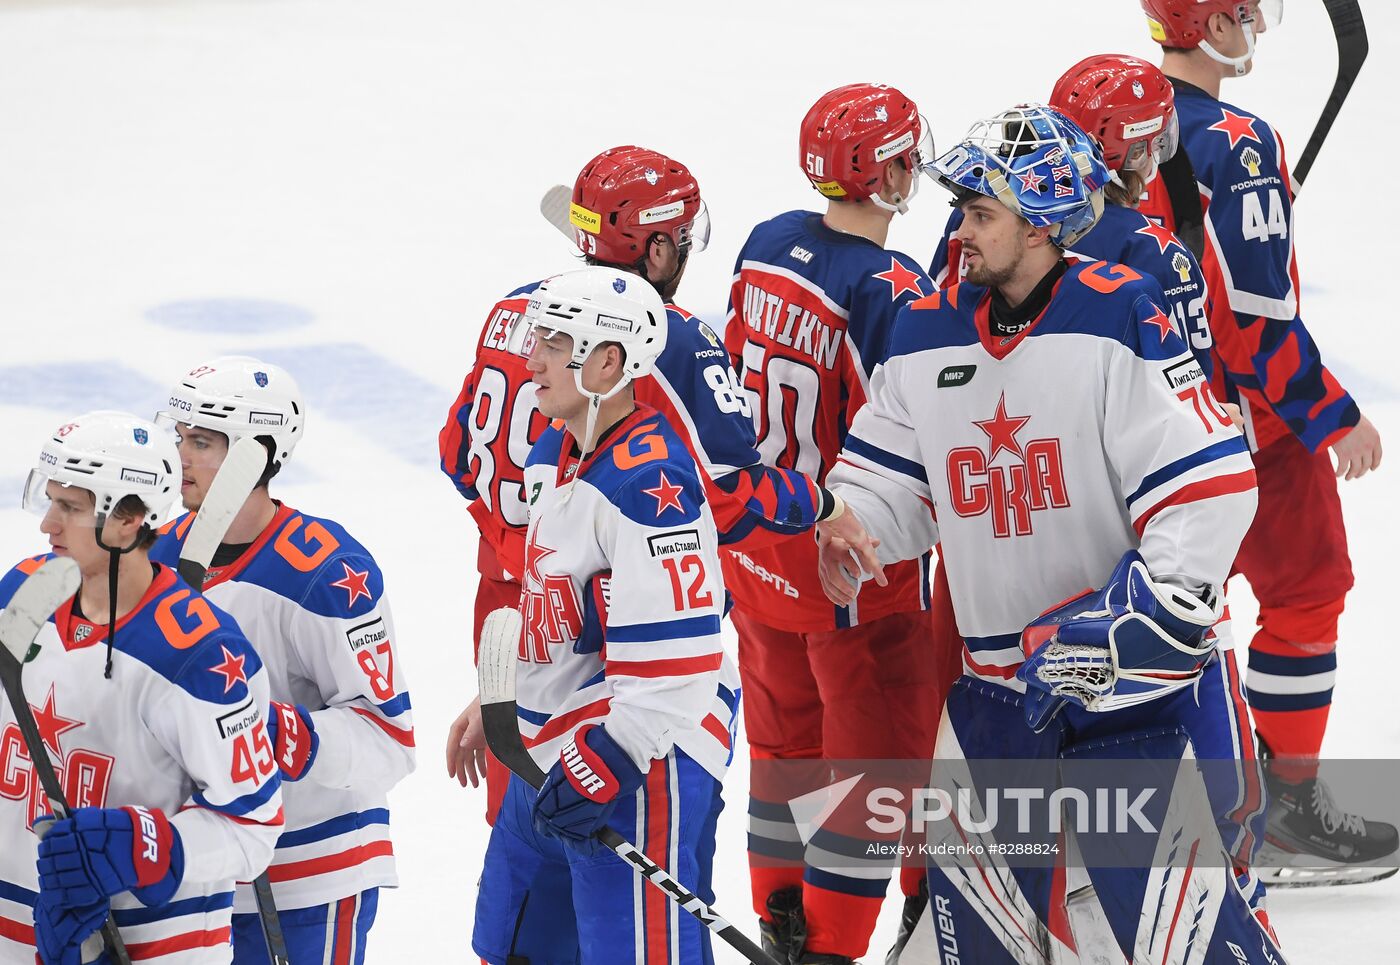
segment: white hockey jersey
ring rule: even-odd
[[[966,282],[905,307],[892,334],[888,359],[872,380],[871,401],[857,416],[827,485],[844,498],[881,544],[881,559],[913,559],[939,539],[969,672],[1020,689],[1013,676],[1023,657],[1019,633],[1038,614],[1087,588],[1101,586],[1123,553],[1137,546],[1155,579],[1221,586],[1256,507],[1255,475],[1245,442],[1211,394],[1201,370],[1160,305],[1160,286],[1126,267],[1100,262],[1072,262],[1043,313],[1014,338],[995,338],[989,330],[990,294]]]
[[[719,780],[728,766],[738,694],[737,672],[720,645],[720,628],[724,602],[715,525],[704,498],[701,477],[683,442],[655,410],[643,406],[608,431],[580,469],[572,438],[558,423],[546,430],[531,451],[524,474],[531,506],[521,604],[525,623],[517,672],[517,701],[521,733],[536,762],[547,772],[559,758],[560,750],[582,724],[605,722],[609,734],[643,771],[674,748],[684,752]],[[583,642],[590,578],[611,571],[611,587],[601,651]],[[572,495],[561,498],[572,478]]]
[[[231,962],[230,929],[235,880],[249,880],[266,867],[283,824],[281,785],[265,726],[269,675],[233,619],[195,593],[168,568],[160,567],[152,585],[133,611],[118,621],[111,679],[105,679],[107,629],[74,614],[71,599],[40,629],[38,654],[22,669],[25,693],[70,806],[115,807],[142,805],[164,811],[181,837],[185,862],[182,884],[167,904],[148,909],[128,892],[112,900],[115,920],[133,960],[161,965]],[[35,965],[33,906],[37,898],[37,840],[28,827],[49,808],[8,701],[0,704],[0,963]],[[49,556],[23,561],[0,581],[0,610],[23,581]]]
[[[273,700],[306,706],[320,740],[317,755],[301,780],[283,783],[287,823],[268,873],[278,908],[293,909],[327,904],[371,888],[397,886],[386,793],[415,767],[414,736],[409,692],[397,658],[396,637],[380,571],[370,553],[333,520],[315,518],[281,504],[271,522],[241,556],[230,564],[209,568],[204,594],[235,617],[258,651],[267,670]],[[175,565],[194,515],[187,514],[164,527],[152,558]],[[250,886],[240,886],[235,910],[250,913],[256,909]]]

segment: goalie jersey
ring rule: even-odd
[[[703,471],[707,497],[725,540],[756,544],[808,529],[815,523],[819,499],[813,482],[790,470],[763,466],[756,450],[750,410],[719,337],[697,317],[674,305],[668,305],[668,340],[650,375],[633,383],[637,401],[657,409],[683,436],[683,442]],[[482,532],[479,571],[493,579],[518,579],[522,570],[528,508],[522,479],[526,458],[547,422],[538,412],[526,359],[511,345],[510,334],[539,282],[519,288],[493,307],[484,326],[473,366],[439,436],[440,466],[470,503],[470,511]]]
[[[128,892],[112,899],[114,917],[133,959],[162,965],[228,962],[234,884],[261,873],[283,828],[281,785],[264,721],[269,695],[267,671],[235,622],[184,583],[169,567],[160,566],[148,591],[133,610],[118,621],[110,680],[104,677],[108,629],[74,612],[74,599],[64,604],[39,631],[37,655],[23,666],[23,685],[49,756],[71,807],[121,807],[139,805],[163,811],[181,836],[186,863],[182,884],[167,904],[147,908]],[[37,898],[37,838],[27,829],[49,808],[8,701],[0,701],[0,920],[0,962],[27,965],[37,962],[32,908]],[[0,609],[4,608],[22,581],[51,556],[24,560],[0,581]]]
[[[280,504],[268,527],[234,561],[208,569],[204,594],[237,617],[261,657],[269,679],[271,699],[307,707],[319,739],[319,749],[301,781],[283,783],[287,822],[268,872],[278,908],[291,909],[324,905],[371,888],[397,885],[386,793],[414,767],[414,737],[409,693],[397,660],[396,636],[381,573],[370,553],[334,521],[312,517]],[[195,515],[187,513],[164,527],[151,557],[174,566]],[[237,912],[256,912],[250,886],[239,888]]]
[[[977,676],[1020,689],[1014,675],[1022,659],[1021,631],[1035,616],[1088,587],[1100,587],[1124,552],[1137,546],[1154,578],[1220,586],[1255,510],[1255,474],[1244,440],[1214,399],[1199,366],[1158,304],[1160,286],[1123,265],[1081,262],[1070,264],[1043,313],[1014,337],[991,335],[989,290],[965,282],[904,308],[895,324],[888,359],[872,380],[871,401],[857,416],[829,482],[881,543],[882,560],[915,559],[939,539],[958,627],[966,645],[966,668]]]
[[[715,528],[698,470],[680,438],[654,409],[639,405],[636,411],[602,435],[596,449],[580,467],[573,438],[558,424],[547,429],[530,454],[525,471],[531,514],[522,587],[523,630],[516,681],[520,732],[535,761],[547,772],[581,724],[605,722],[610,735],[642,770],[675,747],[721,780],[728,764],[738,695],[737,672],[720,645],[724,601]],[[610,569],[612,588],[601,649],[584,634],[587,584],[593,575]]]

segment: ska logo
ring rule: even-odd
[[[1032,535],[1032,513],[1070,506],[1065,483],[1059,439],[1035,439],[1023,444],[1016,438],[1031,420],[1031,416],[1008,416],[1003,392],[992,418],[972,421],[987,437],[987,450],[974,446],[957,448],[950,452],[947,460],[948,484],[953,508],[959,516],[970,518],[989,514],[995,538]]]
[[[64,716],[57,705],[54,689],[51,685],[42,707],[30,705],[43,744],[53,763],[57,778],[71,807],[104,807],[115,762],[113,757],[83,748],[74,748],[68,732],[83,728],[86,722]],[[27,810],[27,826],[52,809],[38,779],[17,724],[11,722],[0,733],[0,798],[25,802]],[[65,754],[64,743],[71,745]]]
[[[542,572],[540,563],[557,551],[540,543],[532,534],[526,548],[526,566],[522,597],[522,607],[525,624],[517,657],[522,661],[544,664],[553,663],[549,645],[571,644],[580,637],[583,627],[582,608],[576,588],[571,578],[564,574]]]

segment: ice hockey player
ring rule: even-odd
[[[1146,183],[1154,177],[1159,164],[1175,154],[1180,139],[1171,84],[1155,66],[1136,58],[1119,55],[1096,55],[1079,62],[1058,78],[1048,103],[1099,141],[1111,178],[1104,191],[1104,211],[1092,230],[1076,242],[1072,255],[1124,264],[1159,281],[1163,289],[1164,307],[1210,380],[1213,369],[1207,307],[1208,292],[1200,266],[1192,253],[1172,232],[1136,211]],[[941,288],[957,283],[962,273],[962,243],[956,232],[962,221],[962,211],[954,210],[929,272]]]
[[[196,367],[174,385],[158,420],[176,431],[183,477],[181,499],[188,512],[165,527],[151,555],[166,566],[176,566],[191,524],[231,446],[246,435],[257,439],[268,452],[265,472],[233,520],[205,575],[204,593],[240,621],[267,669],[272,700],[268,727],[283,785],[287,823],[268,872],[289,955],[295,961],[364,962],[367,933],[375,918],[379,888],[397,886],[386,793],[414,768],[414,740],[411,709],[383,578],[373,556],[337,522],[303,513],[270,497],[270,485],[303,436],[306,408],[298,385],[282,368],[248,357],[220,357]],[[233,920],[235,964],[263,965],[269,957],[250,885],[239,887]]]
[[[150,962],[228,963],[234,882],[251,879],[265,869],[283,824],[281,786],[264,717],[268,703],[268,677],[258,656],[233,620],[148,555],[160,523],[179,492],[182,474],[174,444],[151,423],[125,413],[102,411],[81,415],[59,427],[44,444],[24,490],[23,505],[40,516],[52,553],[23,561],[0,580],[0,608],[5,607],[24,580],[52,555],[72,558],[81,569],[82,587],[39,632],[37,654],[22,668],[25,693],[72,812],[69,818],[54,820],[8,701],[0,701],[0,805],[5,845],[0,851],[0,961],[19,965],[43,962],[77,965],[80,945],[112,913],[131,958]],[[48,826],[42,841],[27,830],[37,821]]]
[[[796,962],[849,962],[864,954],[888,884],[888,863],[862,862],[805,846],[787,802],[801,793],[784,762],[813,761],[813,782],[827,784],[825,759],[923,759],[931,754],[941,693],[960,671],[956,649],[941,653],[929,643],[926,554],[889,569],[889,586],[871,587],[858,607],[832,607],[821,593],[815,544],[803,540],[725,554],[725,581],[736,602],[730,617],[738,630],[751,768],[749,845],[752,894],[768,951]],[[854,83],[823,94],[801,123],[798,161],[814,189],[826,199],[825,213],[795,209],[755,226],[739,255],[729,301],[725,340],[755,413],[759,453],[767,464],[798,470],[820,482],[834,464],[851,419],[867,398],[869,379],[881,357],[896,311],[933,288],[913,259],[885,247],[892,220],[915,196],[921,165],[932,159],[932,137],[913,100],[890,86]],[[906,892],[918,889],[919,868],[906,875]]]
[[[1151,184],[1143,209],[1196,247],[1213,295],[1212,331],[1232,400],[1241,406],[1259,480],[1259,512],[1235,563],[1260,602],[1259,628],[1250,644],[1247,694],[1261,746],[1271,756],[1268,840],[1261,863],[1340,865],[1371,861],[1371,866],[1333,867],[1326,879],[1362,881],[1395,873],[1393,868],[1375,868],[1374,861],[1395,852],[1400,841],[1395,826],[1341,811],[1316,773],[1336,676],[1338,621],[1353,580],[1336,479],[1356,479],[1380,464],[1380,434],[1325,365],[1301,317],[1299,272],[1294,252],[1292,188],[1281,137],[1259,116],[1219,99],[1222,80],[1249,74],[1269,3],[1216,0],[1142,0],[1153,38],[1164,47],[1163,68],[1174,87],[1182,148]],[[1305,872],[1294,868],[1294,883],[1310,883]]]
[[[668,340],[667,310],[655,289],[639,276],[603,267],[589,267],[544,280],[531,294],[521,321],[533,337],[528,356],[539,410],[554,422],[532,448],[523,476],[530,506],[521,603],[524,622],[516,681],[520,729],[526,746],[548,777],[539,792],[512,776],[489,840],[478,896],[472,949],[491,965],[526,962],[712,963],[708,931],[615,856],[593,846],[592,835],[606,823],[708,902],[720,784],[729,759],[737,676],[719,643],[723,600],[715,524],[706,503],[701,473],[681,438],[656,410],[633,401],[633,382],[648,373]],[[585,594],[599,571],[611,571],[616,587],[606,614],[606,643],[584,633]]]
[[[1255,482],[1245,442],[1218,406],[1174,324],[1157,303],[1161,286],[1125,265],[1063,258],[1097,222],[1108,173],[1096,142],[1056,111],[1031,105],[982,122],[932,166],[964,214],[966,281],[905,307],[895,324],[887,359],[872,381],[870,402],[856,417],[829,481],[890,562],[917,558],[939,539],[969,672],[951,689],[938,739],[939,759],[1212,758],[1235,762],[1227,787],[1216,777],[1210,792],[1220,830],[1234,838],[1259,832],[1262,783],[1250,755],[1238,685],[1213,650],[1220,589],[1253,512]],[[987,965],[1057,958],[1071,949],[1130,959],[1141,924],[1152,920],[1165,889],[1149,887],[1151,868],[1089,868],[1099,905],[1120,948],[1092,946],[1088,933],[1070,933],[1062,880],[1050,867],[987,867],[979,858],[975,868],[939,861],[929,868],[929,889],[943,935],[955,934],[961,960]],[[1247,962],[1281,959],[1232,874],[1221,841],[1210,841],[1197,874],[1208,883],[1191,929],[1163,935],[1151,954],[1165,961],[1193,941],[1208,963],[1237,963],[1230,946],[1247,949]],[[821,525],[823,583],[834,602],[849,602],[856,592],[841,542],[844,517]],[[1028,655],[1022,650],[1022,630],[1076,593],[1083,613]]]
[[[721,340],[699,319],[672,303],[691,253],[705,249],[710,219],[697,182],[685,165],[648,148],[621,146],[604,151],[584,165],[574,184],[569,216],[580,254],[587,263],[609,267],[648,281],[667,303],[667,346],[648,375],[638,378],[633,387],[637,400],[660,411],[680,435],[705,474],[707,495],[723,539],[753,545],[810,529],[817,518],[835,509],[813,482],[791,469],[763,466],[754,445],[754,431],[747,397],[740,389]],[[506,339],[537,286],[538,281],[517,289],[492,307],[479,340],[475,362],[439,436],[441,465],[467,499],[480,531],[474,640],[487,612],[518,603],[524,562],[526,498],[522,481],[524,461],[547,421],[537,413],[526,359]],[[475,702],[465,710],[450,730],[447,748],[448,772],[462,783],[477,781],[478,763],[486,756]],[[488,821],[505,787],[498,767],[487,758]],[[605,602],[606,576],[588,597]]]

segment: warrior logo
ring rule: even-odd
[[[953,509],[960,516],[969,518],[991,513],[993,535],[998,538],[1032,535],[1032,513],[1070,506],[1063,469],[1060,439],[1035,439],[1023,444],[1016,438],[1033,417],[1008,415],[1003,391],[992,418],[972,421],[987,437],[987,451],[977,446],[960,447],[949,452],[947,459],[948,485]]]

